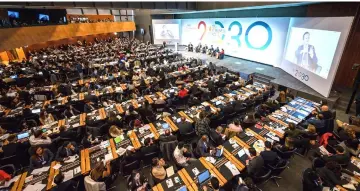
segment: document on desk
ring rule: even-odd
[[[62,174],[64,174],[64,178],[63,182],[64,182],[73,178],[74,176],[74,170],[70,170],[64,173]]]
[[[40,191],[44,189],[46,185],[46,184],[45,184],[38,183],[33,185],[29,185],[22,191]]]
[[[80,125],[80,123],[76,123],[72,125],[74,128],[81,126]]]
[[[78,167],[74,169],[74,175],[79,174],[77,173],[81,173],[81,167],[79,165]]]
[[[21,175],[22,174],[18,175],[8,181],[5,182],[3,186],[0,186],[0,188],[5,188],[10,186],[11,184],[12,183],[17,181],[21,176]]]
[[[245,150],[243,149],[239,151],[238,154],[239,158],[240,158],[245,154]]]
[[[70,156],[68,160],[64,161],[64,163],[72,163],[73,162],[78,158],[77,155],[73,155],[75,156]]]
[[[60,168],[62,165],[59,163],[54,166],[52,168],[56,170]]]
[[[166,169],[167,177],[171,177],[174,173],[174,169],[173,166],[171,166]]]
[[[34,175],[41,174],[43,172],[45,172],[49,170],[50,166],[45,166],[47,167],[37,168],[39,169],[35,169],[30,173]]]
[[[225,166],[230,170],[234,177],[235,176],[237,175],[240,174],[240,172],[236,167],[234,164],[229,161],[226,163],[225,162]]]
[[[355,186],[353,184],[347,183],[349,184],[342,185],[342,187],[352,190],[356,190]]]
[[[109,161],[113,159],[113,157],[112,153],[109,153],[105,155],[105,159],[103,160],[108,161]]]
[[[172,179],[167,179],[169,180],[166,180],[167,187],[170,188],[174,186],[173,181],[172,183]]]
[[[206,161],[210,162],[210,163],[214,164],[216,161],[213,157],[206,157]]]

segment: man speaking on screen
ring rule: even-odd
[[[314,46],[309,44],[310,37],[310,33],[309,32],[305,32],[303,35],[303,44],[299,46],[295,53],[297,61],[297,64],[306,69],[316,73],[317,67],[318,66],[317,64],[318,60],[316,55]]]

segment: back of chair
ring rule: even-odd
[[[297,150],[295,149],[287,151],[281,151],[278,147],[274,147],[274,149],[281,158],[286,160],[291,158],[295,152]]]
[[[162,143],[160,143],[160,149],[162,153],[165,160],[170,161],[172,157],[172,155],[175,149],[178,144],[178,141],[176,140],[174,141]]]
[[[159,156],[159,153],[157,152],[154,152],[150,153],[144,154],[143,159],[142,157],[143,164],[144,166],[142,167],[146,167],[150,165],[151,165],[152,161],[152,159]]]
[[[321,168],[325,166],[325,162],[321,159],[317,157],[313,159],[312,162],[312,169],[315,170],[318,168]]]
[[[271,177],[271,175],[272,171],[270,169],[262,168],[262,170],[261,170],[252,176],[255,182],[257,183],[265,181]]]
[[[179,141],[181,141],[188,142],[188,141],[193,139],[196,135],[196,134],[195,130],[194,130],[190,132],[185,134],[180,134],[179,137]]]
[[[140,162],[136,160],[137,161],[134,161],[130,163],[124,165],[123,168],[123,176],[127,176],[130,175],[133,170],[137,170],[140,169]]]
[[[103,182],[97,182],[91,179],[90,175],[84,178],[84,182],[85,190],[88,191],[106,191],[106,184]]]

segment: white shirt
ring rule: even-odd
[[[174,151],[174,157],[176,160],[178,164],[182,164],[186,163],[186,157],[184,157],[183,152],[184,151],[180,150],[177,146]]]
[[[35,138],[34,134],[33,136],[32,134],[29,139],[30,145],[34,146],[36,145],[40,145],[51,144],[51,139],[48,137],[46,137],[46,139],[39,138]]]

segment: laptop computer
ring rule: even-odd
[[[17,139],[19,140],[24,139],[29,137],[29,132],[24,132],[26,133],[17,134]]]
[[[220,149],[216,149],[215,157],[216,156],[217,157],[221,157],[223,153],[223,147]]]
[[[187,189],[185,185],[183,186],[182,186],[175,191],[187,191]]]
[[[169,128],[169,124],[165,123],[163,123],[162,126],[163,129],[168,129]]]
[[[198,185],[202,186],[206,184],[210,179],[211,178],[209,170],[206,170],[204,171],[197,176]]]

